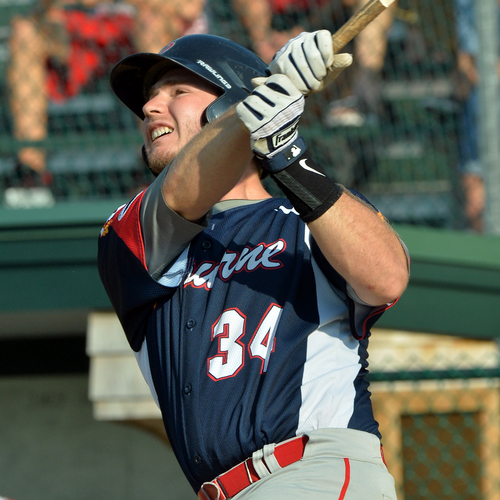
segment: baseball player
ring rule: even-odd
[[[143,122],[144,156],[157,179],[143,192],[115,212],[104,225],[99,240],[99,274],[161,412],[172,449],[199,499],[283,499],[298,498],[333,499],[395,499],[394,481],[384,465],[378,425],[373,416],[367,382],[367,347],[371,324],[404,292],[408,277],[407,256],[401,241],[377,211],[361,198],[327,179],[298,132],[306,94],[319,89],[351,62],[350,56],[333,54],[330,32],[320,31],[295,38],[278,53],[269,68],[251,52],[229,40],[210,35],[191,35],[176,40],[157,54],[141,53],[124,58],[110,74],[113,91]],[[271,198],[260,181],[267,174],[282,188],[287,197]]]

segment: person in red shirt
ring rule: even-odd
[[[203,12],[205,0],[172,0],[159,2],[155,0],[131,0],[126,3],[116,3],[105,0],[85,0],[77,2],[73,0],[48,0],[39,10],[26,17],[16,16],[11,23],[10,53],[11,61],[8,72],[13,129],[16,139],[36,142],[47,138],[48,102],[62,103],[78,95],[91,82],[104,75],[123,57],[136,51],[157,51],[168,40],[190,33],[204,33],[208,31],[208,23]],[[46,153],[42,147],[22,147],[18,153],[18,163],[43,174],[46,168]]]

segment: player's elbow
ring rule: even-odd
[[[392,269],[390,274],[384,282],[383,286],[379,289],[380,299],[380,304],[384,304],[391,303],[398,299],[404,292],[408,286],[409,278],[409,271],[407,265]]]
[[[386,272],[385,276],[380,275],[374,280],[355,290],[359,298],[368,304],[375,306],[379,306],[392,303],[398,299],[404,292],[407,287],[409,278],[408,269],[403,267],[398,268],[392,268]]]
[[[379,270],[378,291],[380,295],[379,305],[391,303],[398,299],[404,292],[408,286],[410,271],[410,263],[407,252],[403,250],[402,245],[397,245],[397,252],[392,253],[392,258],[385,261],[380,265]]]

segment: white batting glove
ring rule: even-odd
[[[236,112],[240,121],[250,133],[252,150],[259,156],[271,158],[292,143],[298,136],[298,123],[304,110],[304,96],[286,75],[277,74],[265,79],[264,83],[256,88],[251,94],[236,106]]]
[[[272,74],[282,73],[288,76],[299,90],[305,95],[317,92],[329,85],[343,70],[352,64],[352,54],[334,54],[331,34],[327,29],[310,33],[304,32],[291,40],[281,49],[277,52],[269,65],[269,69]],[[253,80],[254,85],[261,84],[263,79],[259,78]]]

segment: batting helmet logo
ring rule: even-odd
[[[163,48],[159,53],[161,55],[168,51],[171,48],[175,45],[175,41],[172,41]]]

